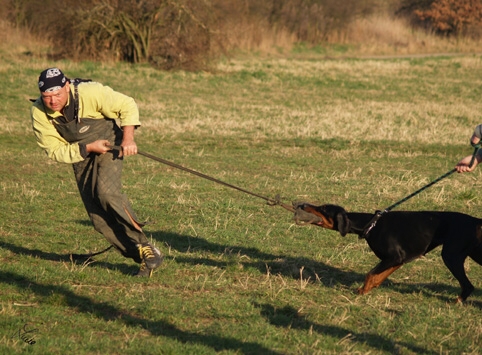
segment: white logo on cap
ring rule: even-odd
[[[59,86],[56,86],[49,88],[44,91],[46,92],[52,92],[60,90],[63,87]]]
[[[55,77],[61,75],[61,73],[59,69],[57,68],[53,68],[48,70],[47,69],[46,78],[50,78]]]

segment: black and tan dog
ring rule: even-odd
[[[458,281],[462,290],[456,302],[464,302],[473,291],[474,287],[466,276],[464,265],[465,260],[468,256],[482,266],[482,220],[463,213],[451,212],[409,211],[393,211],[384,213],[369,232],[365,234],[366,229],[374,217],[374,213],[362,213],[348,212],[342,207],[330,204],[318,206],[305,203],[294,203],[295,221],[313,224],[329,229],[338,231],[343,237],[350,232],[356,234],[361,238],[365,238],[370,248],[381,261],[366,276],[364,285],[358,289],[358,294],[365,294],[375,287],[379,286],[387,277],[404,264],[426,254],[438,246],[443,245],[442,256],[444,263]]]

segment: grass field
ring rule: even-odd
[[[439,249],[403,267],[365,297],[353,293],[377,260],[363,240],[315,227],[294,225],[290,212],[254,197],[139,156],[125,159],[124,188],[139,216],[150,223],[144,231],[166,256],[164,264],[148,281],[130,277],[138,266],[111,250],[87,264],[71,262],[68,254],[102,250],[109,244],[92,229],[75,186],[70,166],[51,162],[36,145],[29,123],[29,98],[37,97],[36,80],[41,69],[56,64],[71,77],[92,78],[136,98],[140,108],[143,127],[136,133],[139,149],[265,196],[280,195],[285,202],[337,203],[352,211],[373,211],[389,206],[453,168],[460,158],[473,152],[468,142],[475,126],[481,122],[482,61],[480,56],[467,56],[366,60],[319,60],[254,58],[222,62],[215,73],[158,72],[146,66],[104,65],[94,63],[50,62],[31,58],[19,59],[4,55],[0,65],[1,80],[0,131],[0,198],[4,205],[0,212],[0,354],[83,354],[481,354],[482,268],[471,261],[466,262],[467,273],[477,289],[464,306],[453,304],[460,287],[441,261]],[[481,216],[481,168],[470,174],[454,174],[397,208],[410,210],[453,210]]]

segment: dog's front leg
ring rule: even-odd
[[[357,289],[358,294],[366,294],[372,289],[379,286],[384,280],[402,265],[393,266],[380,272],[377,272],[381,264],[381,263],[366,275],[365,282],[363,286]]]

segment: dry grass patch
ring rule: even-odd
[[[430,53],[480,53],[480,41],[464,38],[448,38],[437,36],[429,32],[422,29],[414,29],[407,20],[399,18],[395,18],[388,15],[374,15],[366,18],[360,18],[348,25],[346,32],[343,37],[336,37],[331,40],[336,43],[348,43],[356,45],[358,54],[363,55],[402,55]]]
[[[479,57],[463,57],[447,60],[429,60],[423,66],[409,61],[355,61],[251,60],[245,61],[235,60],[220,64],[220,72],[236,75],[247,72],[248,78],[242,78],[245,84],[243,89],[224,90],[221,86],[197,95],[195,83],[190,89],[193,93],[189,96],[189,89],[174,81],[170,91],[180,90],[185,91],[185,101],[171,101],[169,92],[145,100],[140,107],[146,112],[143,124],[147,131],[155,134],[179,136],[186,133],[199,134],[204,136],[245,137],[255,141],[270,138],[284,139],[305,138],[356,140],[392,140],[398,142],[434,143],[434,141],[459,144],[466,141],[473,128],[479,121],[482,108],[474,93],[478,85],[476,78],[469,86],[461,85],[459,77],[453,75],[452,66],[458,67],[462,76],[471,71],[481,70],[481,62]],[[219,76],[203,76],[205,80],[217,81]]]
[[[267,138],[286,139],[300,138],[341,139],[348,142],[359,140],[371,141],[386,140],[397,142],[414,142],[431,144],[437,141],[446,144],[459,144],[467,140],[478,121],[480,110],[479,104],[469,105],[462,102],[458,104],[450,103],[443,104],[435,102],[385,102],[354,100],[348,102],[344,100],[338,100],[305,109],[276,106],[241,105],[238,112],[215,112],[198,108],[195,115],[181,120],[174,117],[143,119],[142,135],[168,134],[174,136],[190,133],[203,136],[248,137],[254,141]],[[260,110],[269,113],[264,118],[259,116]],[[455,117],[464,117],[462,124]]]

